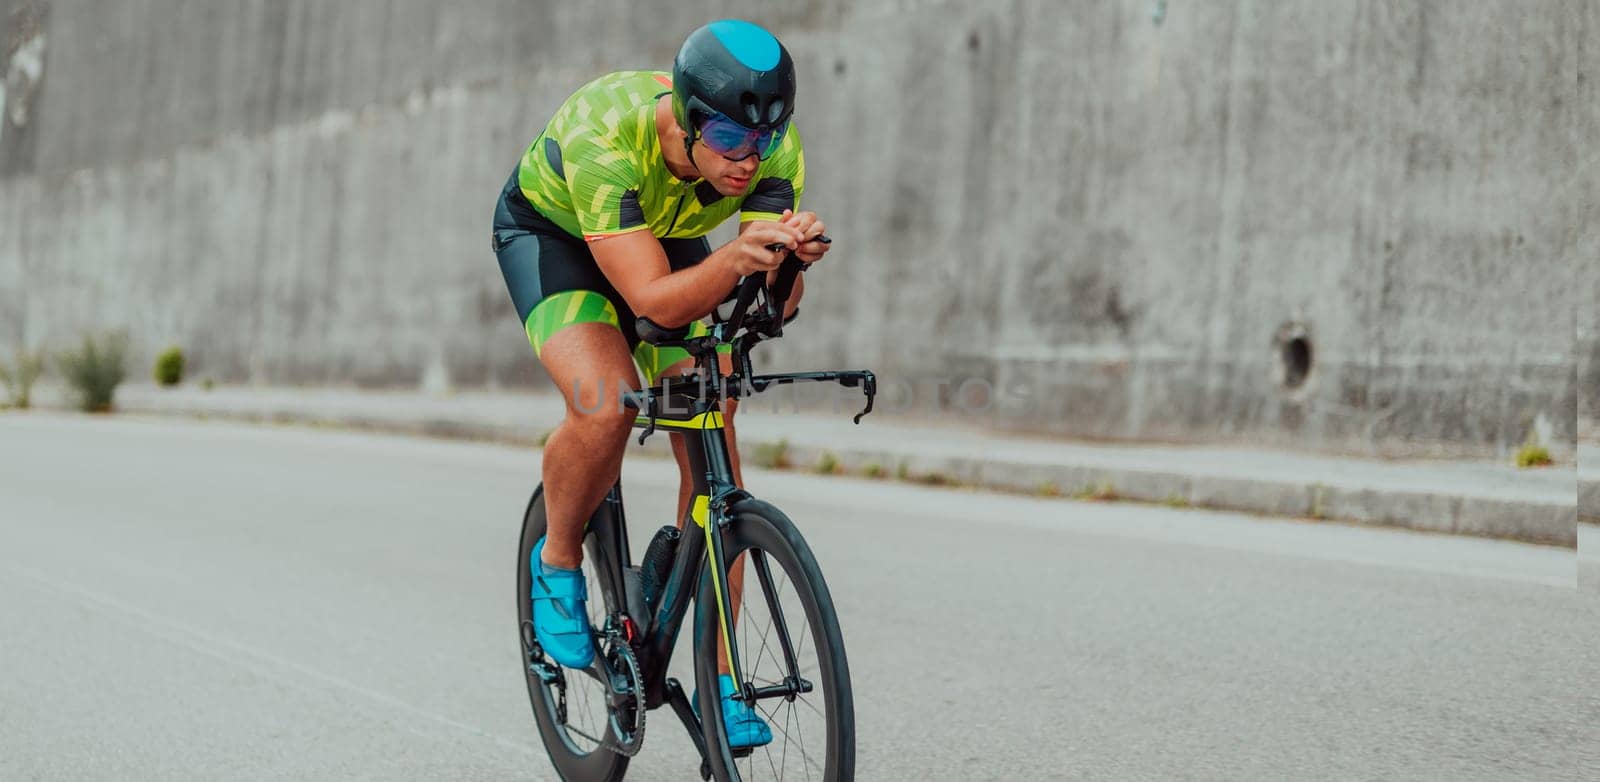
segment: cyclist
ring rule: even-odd
[[[641,315],[669,329],[692,323],[691,334],[705,334],[703,319],[732,294],[742,275],[775,271],[789,250],[808,264],[823,258],[830,246],[816,240],[825,227],[815,214],[797,209],[806,179],[801,139],[791,127],[796,77],[789,53],[770,32],[748,21],[722,20],[693,31],[679,50],[671,72],[627,71],[601,76],[570,96],[524,154],[501,193],[494,220],[493,243],[509,292],[536,355],[566,399],[566,416],[546,440],[542,478],[550,529],[532,552],[533,616],[537,640],[551,659],[577,669],[593,662],[580,548],[586,520],[618,477],[634,414],[617,401],[620,391],[640,388],[635,365],[648,383],[692,367],[692,358],[680,348],[659,349],[638,339],[634,320]],[[722,661],[723,712],[732,746],[757,746],[771,741],[771,729],[745,703],[728,698],[734,687]],[[671,435],[681,475],[677,523],[683,524],[692,486],[682,435]],[[740,213],[739,237],[713,252],[704,236],[736,211]],[[723,408],[730,448],[736,445],[732,421],[737,405],[730,399]],[[734,568],[729,580],[735,606],[742,586],[742,568]],[[804,289],[798,279],[790,300],[791,311]],[[735,477],[742,485],[737,450],[732,451]]]

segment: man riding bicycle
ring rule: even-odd
[[[625,71],[601,76],[570,96],[526,151],[502,191],[494,218],[493,243],[509,292],[536,355],[566,399],[566,416],[546,440],[542,470],[549,532],[532,550],[533,620],[538,643],[553,660],[572,669],[588,666],[594,656],[581,566],[585,522],[619,476],[634,413],[617,401],[621,392],[640,388],[636,365],[646,385],[694,366],[687,351],[641,343],[634,326],[639,316],[671,329],[691,324],[691,335],[705,334],[704,319],[733,292],[741,277],[758,272],[773,274],[789,251],[809,265],[828,252],[820,219],[797,208],[805,184],[801,138],[790,126],[795,94],[794,66],[786,49],[767,30],[747,22],[724,19],[694,31],[679,50],[671,72]],[[725,723],[733,746],[758,746],[772,740],[770,727],[733,692],[724,661],[721,680]],[[682,435],[671,435],[681,477],[677,520],[682,526],[693,486]],[[736,211],[740,213],[739,237],[713,252],[704,236]],[[738,402],[726,400],[723,413],[729,446],[736,449],[733,418]],[[730,571],[729,589],[737,606],[743,568]],[[797,280],[788,305],[790,312],[803,294],[803,280]],[[743,483],[734,449],[734,477]]]

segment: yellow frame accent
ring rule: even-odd
[[[723,568],[718,563],[721,553],[714,540],[715,529],[709,522],[709,497],[705,495],[696,495],[692,504],[691,514],[694,521],[705,530],[707,553],[712,555],[710,565],[724,640],[724,647],[728,656],[730,674],[738,676],[742,673],[733,655],[733,644],[727,640],[735,629],[732,627],[728,608],[722,598],[723,590],[719,575]]]
[[[657,418],[654,424],[658,427],[698,430],[708,430],[725,428],[723,414],[719,411],[710,411],[686,420],[673,420]],[[641,426],[647,426],[651,420],[647,417],[641,416],[635,418],[635,424]]]

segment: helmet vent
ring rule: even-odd
[[[761,122],[760,101],[759,97],[753,92],[746,91],[740,95],[740,103],[745,115],[744,119],[751,125],[756,125]]]

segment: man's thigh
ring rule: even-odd
[[[570,413],[589,414],[613,413],[620,414],[624,412],[619,396],[623,390],[636,390],[639,386],[633,361],[628,350],[626,341],[616,326],[603,322],[576,322],[547,335],[539,352],[539,359],[565,399]]]

